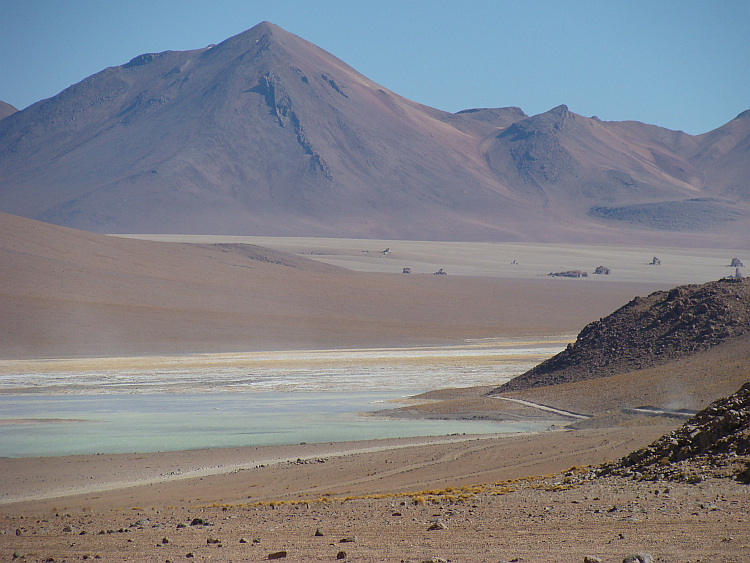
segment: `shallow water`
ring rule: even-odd
[[[123,358],[12,362],[0,362],[0,457],[167,451],[204,448],[294,444],[469,433],[473,434],[545,430],[546,423],[508,423],[385,419],[361,414],[395,406],[387,402],[432,389],[500,384],[560,350],[560,340],[541,342],[478,342],[456,347],[223,354],[168,358]]]
[[[383,401],[398,398],[399,393],[203,393],[174,395],[156,394],[108,395],[0,396],[0,409],[6,416],[27,419],[56,419],[52,424],[38,421],[0,426],[0,456],[13,457],[108,453],[170,451],[188,449],[333,442],[383,438],[440,435],[456,433],[484,433],[538,431],[546,428],[546,424],[532,424],[447,421],[390,420],[356,414],[385,408]],[[74,421],[60,423],[60,418]]]

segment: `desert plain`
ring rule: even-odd
[[[329,362],[368,363],[398,371],[399,365],[449,366],[452,374],[483,367],[482,381],[442,390],[422,385],[423,396],[387,405],[375,416],[399,419],[546,420],[549,431],[524,434],[454,434],[346,442],[299,443],[194,450],[0,459],[0,559],[11,561],[257,561],[277,558],[292,561],[584,561],[585,556],[618,562],[633,553],[648,553],[657,561],[747,561],[750,556],[750,491],[711,466],[699,467],[701,482],[653,482],[596,474],[593,467],[635,451],[680,425],[683,419],[622,414],[626,407],[675,405],[695,412],[748,380],[747,337],[659,368],[597,380],[505,394],[506,399],[486,397],[486,392],[512,375],[491,370],[502,363],[493,355],[444,353],[485,342],[521,340],[548,341],[562,348],[589,322],[604,317],[636,296],[686,283],[700,283],[732,274],[728,265],[736,250],[428,243],[323,239],[148,241],[95,235],[4,216],[2,287],[6,323],[1,335],[3,395],[82,391],[73,387],[30,389],[35,372],[62,380],[99,369],[157,371],[165,362],[190,367],[220,364],[230,355],[241,371],[251,355],[271,351],[303,364],[324,350]],[[387,349],[433,350],[421,358],[358,360],[346,351]],[[550,277],[548,273],[576,269],[589,272],[585,279]],[[599,264],[612,268],[609,277],[591,274]],[[5,425],[37,422],[2,419]]]

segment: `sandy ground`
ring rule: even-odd
[[[0,558],[33,561],[100,559],[107,561],[176,561],[181,560],[244,561],[263,560],[284,550],[289,561],[329,561],[339,557],[354,561],[552,561],[582,561],[585,554],[616,562],[632,552],[647,552],[662,561],[745,561],[750,545],[750,488],[728,480],[713,479],[707,469],[705,481],[696,485],[642,482],[612,478],[591,478],[587,470],[565,470],[618,457],[664,434],[669,425],[544,433],[532,436],[478,437],[468,436],[425,439],[119,456],[85,456],[69,458],[0,460],[6,498],[0,506]],[[28,495],[52,497],[24,502],[7,502]],[[201,518],[209,525],[190,525],[195,518]],[[164,481],[165,474],[177,470],[183,472]]]
[[[81,232],[0,214],[0,357],[5,359],[110,356],[174,355],[204,353],[461,344],[467,339],[575,334],[586,324],[603,316],[636,296],[675,285],[666,264],[659,279],[630,280],[617,278],[551,279],[545,274],[559,266],[554,262],[544,265],[544,274],[527,277],[471,276],[358,272],[338,268],[308,259],[240,246],[217,247],[135,240]],[[695,279],[725,275],[731,255],[706,268],[697,260]],[[651,249],[643,252],[642,262],[651,261]],[[482,253],[478,251],[466,257],[472,260]],[[585,266],[566,262],[565,268]],[[555,248],[546,255],[553,261]]]
[[[627,282],[677,285],[711,281],[736,273],[730,266],[731,259],[743,252],[730,249],[599,245],[587,244],[491,243],[312,238],[193,235],[145,235],[122,235],[142,240],[212,244],[222,243],[253,244],[361,272],[402,273],[403,268],[410,268],[412,274],[432,274],[440,269],[451,275],[521,279],[536,279],[548,277],[550,273],[572,270],[580,270],[590,275],[578,282],[597,283]],[[610,275],[592,275],[598,265],[611,269]],[[659,266],[652,265],[654,256],[662,262]]]

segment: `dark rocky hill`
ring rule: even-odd
[[[653,366],[712,347],[750,331],[750,278],[738,279],[726,279],[699,285],[680,286],[669,291],[658,291],[646,297],[637,297],[607,317],[591,323],[580,332],[576,341],[560,353],[494,390],[493,393],[535,388],[568,382],[588,380]]]
[[[103,70],[57,95],[0,119],[0,211],[90,231],[335,236],[407,239],[602,242],[662,241],[678,236],[681,244],[742,245],[750,239],[750,121],[745,113],[711,133],[695,136],[635,122],[607,122],[578,115],[561,106],[530,118],[520,108],[480,108],[451,114],[415,103],[383,88],[322,49],[266,21],[215,46],[188,51],[143,54],[122,65]]]
[[[684,480],[696,483],[708,475],[733,476],[744,482],[750,482],[750,381],[732,395],[714,402],[677,429],[659,439],[650,445],[602,468],[600,474],[624,475],[649,480]]]

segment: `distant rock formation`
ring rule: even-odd
[[[604,266],[599,266],[595,269],[594,274],[601,275],[610,275],[611,271],[610,269]]]
[[[740,267],[744,267],[744,265],[739,258],[733,258],[731,261],[730,267],[736,267],[734,268]]]
[[[588,273],[580,270],[570,270],[568,271],[558,272],[554,273],[550,272],[549,276],[556,277],[562,277],[575,278],[588,277]]]
[[[434,275],[447,275],[447,271],[446,273],[441,267],[439,270],[434,273]]]
[[[404,267],[402,271],[402,273],[406,274],[410,274],[411,272],[411,268],[407,267]]]
[[[658,257],[654,256],[650,265],[661,265],[661,261]]]

